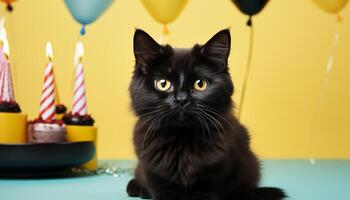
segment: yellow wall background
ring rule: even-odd
[[[334,17],[320,10],[308,0],[276,0],[270,2],[262,13],[254,19],[256,34],[251,76],[248,85],[245,107],[242,120],[251,131],[253,147],[259,156],[266,158],[307,158],[311,155],[317,158],[350,158],[350,88],[350,11],[349,4],[342,12],[345,21],[337,23]],[[109,10],[91,26],[87,27],[87,34],[83,39],[86,55],[84,59],[88,102],[88,109],[96,120],[99,131],[98,153],[100,158],[134,158],[131,140],[133,126],[135,119],[129,107],[128,86],[133,68],[134,60],[132,48],[132,40],[135,27],[142,28],[158,39],[162,32],[162,27],[151,18],[138,0],[116,0]],[[74,49],[80,27],[71,17],[62,0],[22,0],[14,3],[14,13],[6,14],[6,26],[9,37],[16,97],[22,108],[32,118],[36,117],[39,106],[44,67],[47,61],[45,54],[45,43],[51,40],[54,50],[54,63],[62,101],[70,107],[72,98],[73,64]],[[232,37],[232,49],[229,63],[236,90],[235,99],[239,100],[247,55],[249,28],[245,27],[246,17],[239,12],[229,0],[191,0],[177,20],[169,26],[171,32],[166,41],[176,46],[189,47],[198,42],[203,43],[220,29],[231,27]],[[325,100],[321,107],[317,104],[328,57],[331,50],[333,35],[336,31],[340,33],[340,40],[335,52],[334,70],[331,74]],[[320,117],[315,121],[313,113],[319,108]],[[2,6],[2,14],[6,9]]]

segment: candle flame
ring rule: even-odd
[[[78,64],[84,55],[84,48],[82,42],[77,42],[75,52],[74,63],[77,64]]]
[[[4,27],[0,27],[0,41],[3,42],[5,41],[7,37],[6,30]]]
[[[5,22],[5,18],[4,17],[0,17],[0,28],[4,27]]]
[[[2,46],[4,54],[8,56],[9,56],[9,45],[7,37],[6,29],[4,27],[0,27],[0,41],[2,42]]]
[[[6,39],[4,42],[3,49],[3,53],[8,57],[10,53],[8,40]]]
[[[53,53],[52,46],[50,42],[47,42],[46,47],[46,56],[51,60],[53,57]]]

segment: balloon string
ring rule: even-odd
[[[246,66],[245,73],[243,81],[242,90],[240,98],[240,100],[238,112],[238,117],[240,120],[242,112],[244,106],[246,90],[251,68],[251,64],[253,51],[254,37],[254,28],[252,24],[250,27],[250,41],[247,60]]]
[[[329,83],[329,79],[332,71],[333,70],[334,60],[334,52],[338,43],[340,36],[339,32],[334,34],[333,42],[333,46],[329,55],[326,67],[326,71],[324,77],[322,85],[319,92],[319,96],[316,103],[316,107],[314,111],[313,118],[313,124],[312,131],[310,131],[309,136],[310,161],[311,164],[315,165],[316,163],[315,159],[313,155],[315,151],[314,138],[314,133],[315,133],[319,132],[320,126],[319,120],[320,118],[320,112],[326,100],[326,94]]]

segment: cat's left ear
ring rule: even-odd
[[[136,66],[140,68],[145,74],[154,61],[158,59],[164,52],[164,51],[163,47],[156,42],[151,36],[142,30],[140,29],[136,29],[134,36],[134,53],[136,60]]]
[[[224,29],[215,34],[206,44],[201,47],[201,54],[206,57],[213,60],[218,62],[226,67],[227,67],[227,61],[229,56],[231,43],[231,38],[229,29]]]

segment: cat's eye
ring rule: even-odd
[[[193,87],[194,87],[195,90],[199,91],[203,91],[207,89],[208,84],[209,83],[205,80],[198,79],[200,80],[196,80]]]
[[[155,87],[158,91],[165,92],[171,89],[172,84],[171,83],[171,82],[165,79],[157,79],[159,80],[155,80]]]

